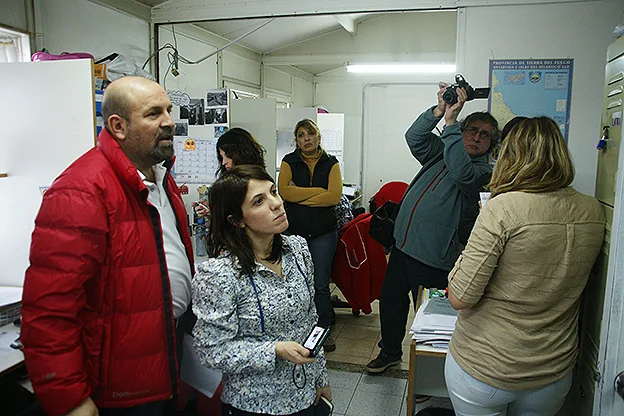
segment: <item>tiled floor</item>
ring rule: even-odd
[[[409,368],[409,346],[411,338],[407,330],[403,343],[403,361],[397,368],[404,371],[392,371],[393,377],[382,375],[369,375],[362,368],[380,352],[377,343],[380,339],[379,306],[377,300],[372,304],[373,312],[369,315],[354,316],[349,308],[335,308],[336,316],[336,323],[332,328],[332,334],[336,340],[336,351],[325,354],[328,361],[330,386],[333,390],[334,415],[382,416],[406,416],[407,382],[407,372]],[[437,407],[452,408],[448,398],[433,398],[426,402],[415,406],[415,413],[427,407]],[[347,366],[355,372],[340,371],[332,368],[340,367],[339,363],[352,364]],[[331,292],[343,300],[345,299],[336,287]],[[408,328],[413,321],[414,313],[412,308],[408,320]]]
[[[334,415],[339,416],[343,415],[356,416],[406,416],[407,380],[403,379],[341,371],[328,369],[329,379],[333,395]],[[448,399],[442,398],[431,398],[428,402],[415,405],[415,413],[427,407],[435,407],[452,408]]]
[[[336,316],[336,323],[332,327],[332,335],[336,340],[336,350],[326,354],[326,360],[352,364],[365,365],[371,360],[377,357],[380,350],[377,344],[381,337],[379,315],[379,301],[374,301],[372,305],[373,312],[367,316],[362,313],[358,316],[354,316],[350,308],[335,308]],[[409,347],[411,339],[408,330],[414,318],[414,310],[410,307],[405,337],[403,341],[403,352],[402,363],[394,368],[409,371]],[[345,299],[338,289],[332,285],[332,295],[337,295],[341,301]]]

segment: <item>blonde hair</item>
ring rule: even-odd
[[[548,117],[538,117],[524,119],[516,125],[503,142],[501,152],[495,166],[491,181],[489,185],[493,197],[499,194],[512,191],[536,192],[544,192],[553,191],[570,185],[575,175],[574,168],[568,148],[563,136],[555,121]]]

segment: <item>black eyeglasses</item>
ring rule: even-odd
[[[464,131],[470,135],[470,136],[474,136],[479,133],[479,137],[483,140],[490,140],[490,142],[493,138],[493,134],[486,130],[481,130],[477,127],[473,126],[469,127],[467,127]]]

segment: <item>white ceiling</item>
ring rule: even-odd
[[[151,19],[155,23],[189,22],[227,39],[232,40],[252,30],[273,17],[275,20],[238,43],[262,54],[268,53],[337,30],[345,30],[355,35],[358,24],[374,16],[369,12],[377,12],[449,8],[455,7],[455,0],[365,0],[317,0],[313,2],[306,0],[229,0],[225,2],[221,0],[134,0],[150,7]],[[324,65],[321,69],[327,69]]]
[[[386,0],[316,0],[312,2],[308,0],[117,0],[90,0],[97,3],[102,3],[158,24],[191,23],[220,36],[228,40],[232,40],[251,31],[271,19],[276,18],[268,24],[237,43],[261,54],[266,54],[333,31],[344,30],[355,36],[358,24],[387,12],[392,12],[455,9],[459,7],[475,7],[499,5],[574,2],[581,0]],[[331,69],[336,66],[319,65],[315,66],[305,65],[300,68],[315,75]]]
[[[242,39],[238,43],[262,54],[271,52],[323,34],[337,30],[345,30],[336,16],[328,15],[320,15],[318,16],[279,17],[249,36]],[[261,19],[243,19],[226,21],[226,20],[203,22],[194,23],[198,26],[227,39],[232,40],[251,31],[269,19],[263,18]],[[365,19],[367,15],[341,15],[340,19],[349,18],[356,24]],[[144,0],[148,1],[160,1],[158,0]]]

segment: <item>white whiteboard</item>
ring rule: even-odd
[[[0,173],[8,173],[8,177],[0,179],[0,286],[22,286],[28,262],[31,234],[34,227],[34,220],[42,200],[40,187],[49,187],[53,180],[73,161],[94,145],[95,125],[93,73],[91,60],[57,61],[0,64],[0,125],[3,131],[0,137]]]

